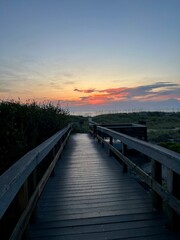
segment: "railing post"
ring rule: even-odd
[[[31,193],[32,195],[35,190],[38,183],[38,179],[36,178],[38,178],[37,173],[38,175],[38,167],[33,171],[31,181],[30,180],[29,185],[31,185],[32,189],[32,193]],[[37,206],[36,206],[33,211],[31,215],[30,222],[31,223],[35,223],[37,220]]]
[[[109,142],[111,146],[112,145],[113,147],[113,137],[110,136]],[[109,156],[112,156],[112,152],[110,148],[109,151]]]
[[[162,167],[161,163],[158,162],[154,160],[151,160],[151,165],[152,169],[151,167],[152,178],[161,185],[162,185]],[[152,202],[153,208],[155,208],[157,210],[161,211],[162,209],[162,198],[154,191],[152,191]]]
[[[98,130],[98,135],[101,136],[101,132],[99,131]],[[98,137],[98,143],[100,143],[100,139]]]
[[[102,146],[104,149],[104,143],[102,140]],[[104,136],[102,136],[102,138],[104,141]]]
[[[123,143],[122,144],[122,153],[125,157],[127,154],[127,145]],[[122,160],[123,171],[125,174],[128,170],[128,167]]]
[[[179,200],[180,200],[180,175],[179,175],[173,171],[169,169],[168,171],[167,182],[167,188],[169,192]],[[174,228],[176,229],[180,227],[180,217],[170,206],[166,206],[166,211],[168,218],[168,225],[170,228]]]
[[[57,146],[54,146],[52,150],[52,161],[55,157],[56,153],[55,148]],[[54,177],[55,173],[55,170],[53,168],[51,175],[49,176]]]
[[[96,136],[96,130],[97,132],[96,128],[97,129],[95,124],[94,126],[93,124],[93,136],[95,140]]]
[[[16,206],[18,210],[22,213],[26,207],[28,203],[29,194],[27,193],[29,192],[28,189],[28,182],[26,181],[21,188],[18,194],[17,195],[17,206]],[[23,239],[28,239],[29,233],[29,228],[28,225],[23,234],[22,240]]]
[[[57,144],[57,148],[59,149],[61,147],[62,143],[62,141],[60,139]],[[60,153],[59,159],[61,159],[62,154]]]
[[[0,235],[2,239],[10,239],[15,226],[22,214],[28,203],[28,185],[26,180],[25,182],[20,189],[17,194],[13,201],[7,210],[6,213],[0,221]],[[28,239],[28,227],[24,230],[23,228],[21,232],[23,236],[22,240],[23,239]]]

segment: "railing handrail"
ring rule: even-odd
[[[100,125],[98,123],[90,119],[89,120],[89,125]]]
[[[164,206],[162,205],[165,203],[167,215],[169,220],[168,224],[172,227],[176,227],[177,219],[179,219],[180,213],[180,199],[179,195],[180,177],[180,154],[170,150],[154,144],[146,142],[128,135],[107,128],[100,125],[91,123],[90,126],[90,131],[97,140],[102,143],[102,146],[107,146],[109,150],[110,156],[114,155],[122,165],[123,169],[123,172],[128,172],[128,169],[131,169],[146,185],[150,187],[151,191],[152,199],[152,204],[154,208],[158,210],[162,210]],[[128,147],[132,148],[145,155],[151,160],[151,172],[149,173],[145,172],[142,168],[133,162],[128,156]],[[113,146],[113,139],[118,139],[121,143],[121,150],[119,150]],[[165,166],[166,170],[166,175],[163,176],[163,170],[162,166]],[[109,139],[109,143],[104,139],[108,137]]]
[[[112,137],[116,139],[118,139],[128,146],[139,151],[144,154],[153,159],[159,162],[163,165],[177,173],[180,174],[180,154],[160,146],[132,137],[125,134],[119,133],[113,130],[111,130],[107,128],[99,126],[97,126],[97,130],[99,130],[102,132],[107,134]]]
[[[5,172],[0,176],[0,220],[4,214],[11,203],[26,180],[33,171],[41,162],[44,158],[52,149],[63,136],[70,130],[71,126],[72,125],[69,125],[63,129],[59,131],[51,137],[35,148],[27,153],[16,162]]]

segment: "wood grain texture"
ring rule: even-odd
[[[150,196],[130,175],[122,172],[122,168],[115,159],[109,157],[107,152],[99,145],[87,134],[76,134],[71,136],[69,141],[63,154],[57,165],[54,177],[50,179],[38,204],[38,219],[36,224],[30,226],[30,239],[34,240],[39,239],[84,239],[141,239],[147,239],[151,240],[162,239],[179,239],[179,235],[171,232],[165,227],[165,220],[163,216],[152,209]]]

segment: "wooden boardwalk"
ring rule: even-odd
[[[85,240],[92,239],[138,239],[142,240],[173,239],[179,239],[177,235],[167,230],[165,226],[165,220],[162,215],[152,210],[150,195],[142,188],[136,180],[126,173],[123,173],[121,167],[113,158],[109,157],[106,151],[99,145],[87,134],[76,134],[71,136],[60,160],[57,165],[55,172],[55,176],[49,180],[37,207],[38,217],[36,224],[30,226],[30,239],[49,239],[75,240],[81,239]]]

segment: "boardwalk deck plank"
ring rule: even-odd
[[[121,166],[112,158],[87,134],[76,134],[71,136],[68,144],[56,168],[55,177],[50,179],[38,204],[38,219],[36,224],[30,226],[30,239],[34,240],[39,239],[48,239],[52,240],[61,239],[65,240],[80,239],[128,239],[128,238],[144,240],[145,239],[153,240],[164,239],[178,239],[179,236],[165,228],[165,220],[163,216],[152,209],[150,195],[140,186],[138,182],[129,175],[122,172]]]

